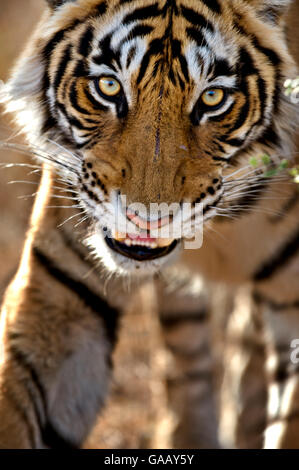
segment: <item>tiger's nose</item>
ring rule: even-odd
[[[169,224],[173,216],[169,215],[165,216],[156,218],[154,219],[149,218],[145,219],[145,218],[140,216],[138,211],[133,211],[127,208],[126,212],[127,218],[132,222],[139,228],[143,230],[155,230]]]

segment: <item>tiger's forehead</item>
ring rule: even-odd
[[[81,0],[79,2],[66,4],[57,14],[66,17],[71,18],[78,23],[80,31],[80,43],[89,67],[89,72],[91,76],[114,71],[121,75],[126,79],[139,69],[137,80],[139,84],[146,74],[154,75],[163,64],[165,72],[169,73],[169,79],[175,81],[174,70],[179,69],[176,81],[185,82],[191,78],[198,83],[201,78],[205,78],[210,74],[214,79],[223,73],[231,76],[231,69],[236,65],[238,54],[236,44],[227,31],[224,35],[221,26],[220,3],[216,1],[184,0],[162,0],[158,1],[144,0],[111,0],[107,1]]]

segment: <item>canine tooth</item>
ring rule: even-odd
[[[157,243],[159,247],[166,247],[170,245],[174,240],[175,239],[170,239],[162,238],[157,240]]]
[[[124,233],[118,232],[116,231],[114,235],[114,238],[115,240],[123,242],[124,241],[127,239],[127,235]]]
[[[132,244],[130,239],[125,239],[124,242],[127,246],[131,246],[131,244]]]

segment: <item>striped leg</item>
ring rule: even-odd
[[[265,436],[264,448],[286,448],[299,449],[299,352],[298,348],[299,344],[299,302],[282,302],[272,298],[259,292],[255,296],[260,308],[263,313],[266,324],[267,338],[267,370],[269,383],[268,390],[268,421]]]
[[[251,449],[261,448],[263,444],[263,436],[266,420],[266,408],[267,392],[265,374],[265,351],[261,319],[257,315],[252,302],[250,289],[241,287],[236,293],[234,304],[226,329],[223,366],[224,372],[221,390],[220,411],[221,415],[220,424],[221,443],[227,448],[238,448]]]
[[[179,448],[219,448],[217,414],[214,393],[214,363],[210,348],[211,334],[207,303],[207,299],[200,281],[192,281],[182,274],[173,281],[172,289],[160,292],[160,299],[161,323],[167,348],[170,352],[171,357],[167,384],[168,388],[169,404],[175,414],[177,425],[174,436],[174,447]]]
[[[34,249],[29,254],[25,247],[23,262],[17,275],[6,294],[1,314],[0,397],[0,448],[37,448],[80,447],[91,428],[106,396],[110,372],[111,352],[115,339],[117,324],[117,311],[109,307],[102,299],[79,280],[72,277],[46,254]]]

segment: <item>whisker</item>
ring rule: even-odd
[[[17,184],[23,184],[34,185],[38,186],[40,184],[37,182],[25,180],[15,180],[7,182],[8,185]]]
[[[38,193],[36,192],[30,195],[25,195],[17,196],[17,199],[24,200],[26,200],[36,196]]]
[[[58,168],[62,167],[63,168],[78,176],[78,172],[76,168],[72,167],[68,164],[59,160],[54,156],[48,153],[46,155],[45,152],[40,150],[37,151],[23,145],[17,144],[13,144],[2,142],[0,142],[0,148],[11,149],[16,150],[21,153],[34,156],[52,164],[56,164]]]
[[[67,148],[63,146],[57,142],[56,142],[51,139],[46,139],[52,144],[53,144],[70,155],[71,157],[76,158],[81,164],[82,160],[82,159],[75,154],[73,153]]]
[[[68,222],[76,217],[81,216],[82,216],[82,212],[80,212],[78,213],[73,215],[69,217],[61,223],[58,226],[57,224],[57,228],[60,228],[61,227]]]
[[[84,217],[74,226],[76,228],[85,221],[90,218],[88,215]]]
[[[81,206],[79,205],[64,205],[66,206],[60,205],[48,205],[50,206],[46,206],[44,207],[48,209],[55,208],[55,209],[62,208],[81,208]]]

